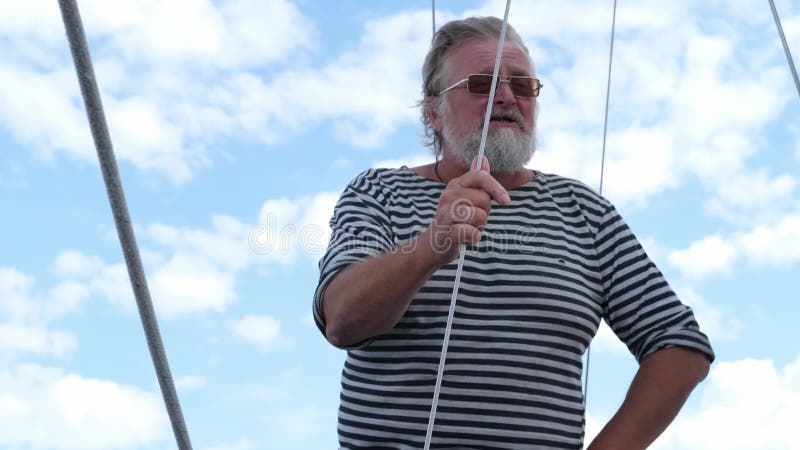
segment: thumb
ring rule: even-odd
[[[490,167],[488,159],[485,155],[482,157],[482,161],[480,166],[480,170],[483,171],[490,172]],[[471,165],[471,170],[478,170],[477,164],[478,162],[478,156],[476,155],[473,159]]]

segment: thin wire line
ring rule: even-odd
[[[445,363],[453,321],[454,313],[466,252],[466,244],[462,243],[460,247],[459,257],[451,299],[438,368],[431,408],[424,446],[424,450],[429,450],[431,441]],[[499,69],[506,32],[511,0],[507,0],[493,72],[493,78],[486,110],[475,171],[481,170],[492,107],[497,86],[497,80],[499,73]]]
[[[615,25],[617,1],[614,0],[613,4],[611,38],[610,43],[607,79],[607,85],[605,106],[603,138],[600,179],[599,194],[602,195],[603,189],[604,169],[606,150],[606,144],[609,106],[611,77],[612,71],[613,53],[615,34]]]
[[[784,34],[779,15],[773,0],[769,0],[769,2],[779,35],[784,48],[785,53],[794,81],[799,97],[800,95],[800,80],[795,66]]]
[[[431,0],[431,6],[432,26],[432,36],[435,35],[436,31],[436,27],[435,10],[436,12],[435,4],[435,0]]]
[[[602,149],[600,178],[599,189],[599,193],[601,196],[603,192],[604,170],[606,151],[606,144],[609,106],[611,77],[612,71],[613,53],[615,33],[616,13],[617,1],[614,0],[613,4],[612,21],[607,80],[607,85],[605,106],[603,140]],[[584,384],[584,410],[586,410],[588,403],[588,391],[590,368],[591,348],[591,344],[587,346],[586,366]]]
[[[79,11],[75,0],[59,0],[60,7],[92,133],[117,230],[151,356],[178,446],[182,450],[191,450],[191,444],[161,338],[132,226],[103,108]]]

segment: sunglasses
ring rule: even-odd
[[[539,79],[534,78],[527,76],[509,76],[507,77],[498,77],[498,88],[500,83],[504,82],[508,83],[515,97],[522,97],[529,98],[538,96],[541,87],[543,86]],[[482,95],[489,95],[492,83],[492,74],[470,74],[464,79],[460,80],[438,93],[437,95],[441,95],[467,82],[466,88],[473,94]]]

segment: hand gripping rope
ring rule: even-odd
[[[122,248],[152,360],[179,450],[188,450],[192,448],[163,345],[131,222],[103,108],[79,11],[75,0],[59,0],[59,3],[91,129],[119,238]]]
[[[466,244],[462,243],[460,247],[459,257],[450,304],[437,373],[429,420],[424,445],[424,450],[429,450],[431,441],[445,363],[459,287],[466,251]],[[507,0],[493,72],[493,78],[488,100],[485,116],[475,171],[480,171],[482,163],[496,88],[506,31],[511,0]]]

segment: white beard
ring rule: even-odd
[[[488,132],[484,153],[488,160],[492,172],[514,172],[524,169],[525,164],[529,162],[535,150],[535,142],[534,133],[504,127],[492,130]],[[448,129],[443,130],[443,136],[453,154],[466,167],[470,167],[473,160],[477,155],[479,150],[482,131],[482,126],[462,136],[457,135]]]

